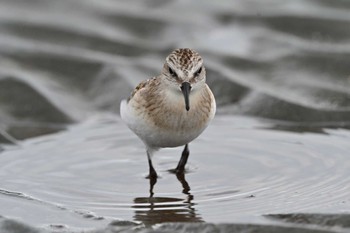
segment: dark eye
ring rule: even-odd
[[[201,73],[202,69],[202,67],[201,67],[195,72],[195,76],[197,76]]]
[[[168,69],[170,74],[175,77],[177,76],[175,72],[169,67]]]

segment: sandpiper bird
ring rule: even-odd
[[[214,117],[216,110],[216,104],[215,99],[210,89],[206,83],[206,71],[203,64],[203,60],[199,54],[192,49],[184,48],[175,50],[167,57],[161,74],[157,76],[142,82],[135,88],[128,100],[122,100],[120,107],[121,118],[125,121],[128,126],[145,144],[149,163],[149,178],[156,178],[157,174],[152,164],[152,157],[155,151],[159,150],[160,148],[185,146],[180,160],[175,170],[176,173],[183,173],[186,165],[189,154],[188,144],[200,135]]]

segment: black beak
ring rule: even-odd
[[[187,111],[189,111],[190,108],[189,103],[189,95],[191,88],[191,84],[187,82],[183,82],[181,86],[181,89],[184,96],[185,102],[185,106]]]

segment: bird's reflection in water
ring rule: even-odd
[[[150,197],[139,197],[134,199],[134,205],[132,206],[135,210],[134,220],[143,222],[147,226],[159,223],[170,222],[203,222],[200,216],[198,216],[194,207],[195,205],[193,202],[193,195],[190,194],[190,188],[185,178],[185,174],[176,174],[177,178],[180,182],[183,188],[183,192],[186,196],[185,198],[163,197],[156,197],[153,192],[153,188],[158,179],[150,179]]]

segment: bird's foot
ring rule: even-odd
[[[153,172],[155,173],[151,173],[146,177],[149,179],[150,185],[150,197],[153,197],[154,193],[153,191],[154,187],[154,186],[157,182],[158,177],[157,174],[158,173]]]
[[[157,173],[153,170],[154,171],[150,171],[148,176],[145,178],[150,179],[157,179],[158,177]]]
[[[168,171],[173,174],[185,174],[186,172],[187,171],[183,168],[177,168],[173,169],[169,169]]]

